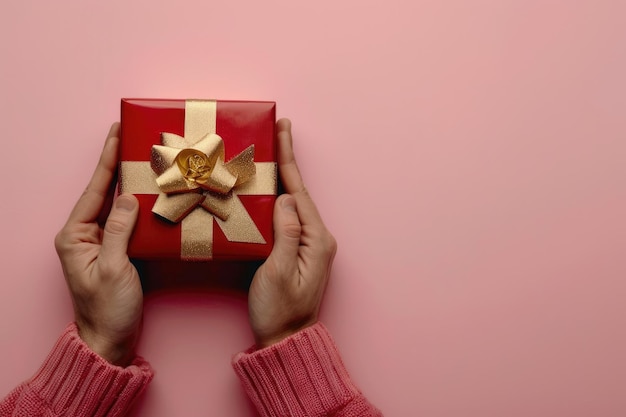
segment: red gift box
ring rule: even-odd
[[[129,257],[138,259],[229,260],[250,260],[267,258],[273,246],[273,208],[277,193],[275,123],[275,102],[262,102],[187,100],[121,99],[121,131],[119,192],[135,193],[140,205],[139,217],[129,245]]]

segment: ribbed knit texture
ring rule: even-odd
[[[323,416],[342,417],[355,417],[382,416],[382,413],[368,402],[350,379],[334,342],[325,326],[318,323],[299,332],[270,347],[258,350],[254,347],[233,357],[233,366],[245,390],[262,417],[319,417]]]
[[[11,392],[0,404],[0,416],[30,416],[75,416],[112,417],[125,415],[138,395],[142,392],[153,377],[153,373],[148,363],[140,357],[135,358],[131,365],[125,368],[114,366],[89,349],[79,336],[75,325],[71,324],[66,329],[35,376]]]

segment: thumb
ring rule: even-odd
[[[285,266],[289,267],[295,264],[298,253],[302,228],[297,211],[295,198],[288,194],[283,194],[277,200],[274,210],[274,224],[275,240],[273,249],[270,255],[270,259],[278,266]]]
[[[127,259],[127,251],[128,243],[136,222],[138,215],[138,202],[135,196],[130,194],[122,194],[117,198],[105,224],[101,247],[100,256],[111,261],[122,261]]]

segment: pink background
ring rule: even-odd
[[[0,20],[0,118],[2,129],[0,236],[2,271],[0,286],[0,396],[35,371],[73,314],[52,241],[91,175],[110,123],[118,119],[120,96],[277,100],[279,115],[293,118],[296,150],[307,185],[340,245],[322,313],[358,386],[388,416],[626,416],[626,70],[626,4],[620,1],[399,1],[178,1],[116,0],[107,2],[4,0]],[[244,295],[209,289],[200,292],[164,291],[147,295],[141,353],[151,361],[158,374],[134,412],[141,416],[238,416],[255,415],[229,366],[230,356],[252,344]]]

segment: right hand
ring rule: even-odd
[[[279,172],[287,194],[283,194],[277,199],[274,209],[274,221],[275,241],[273,249],[267,260],[256,272],[249,291],[249,313],[250,323],[255,336],[257,348],[267,347],[317,322],[320,307],[329,277],[337,246],[335,239],[325,226],[316,207],[304,185],[293,153],[291,129],[291,122],[285,118],[277,121],[278,157]]]

